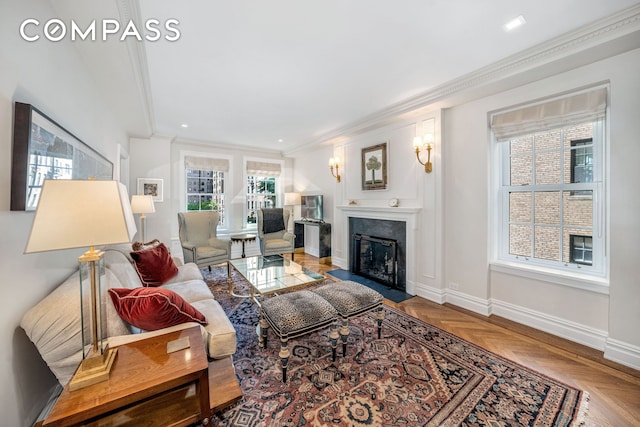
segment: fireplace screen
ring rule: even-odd
[[[382,238],[360,234],[353,234],[354,244],[354,273],[372,279],[390,286],[397,287],[397,241],[392,239]]]

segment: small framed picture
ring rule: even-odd
[[[382,190],[387,188],[387,142],[362,149],[362,190]]]
[[[137,178],[137,193],[140,195],[149,195],[153,196],[153,202],[163,202],[163,179],[143,178]]]

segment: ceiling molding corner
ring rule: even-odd
[[[155,117],[153,109],[152,94],[149,75],[145,44],[130,37],[126,39],[132,73],[135,77],[136,84],[138,91],[138,96],[143,108],[148,135],[152,135],[155,130]],[[121,20],[127,22],[131,19],[139,29],[142,20],[140,12],[139,0],[117,0],[117,5]]]
[[[593,47],[622,38],[636,32],[640,35],[640,3],[622,11],[557,37],[450,81],[374,113],[306,141],[288,152],[290,154],[306,149],[313,145],[341,140],[386,126],[398,120],[404,114],[428,106],[451,96],[485,86],[549,63],[587,50]],[[635,46],[640,48],[640,36]],[[609,56],[618,54],[612,51]]]

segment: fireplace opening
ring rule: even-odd
[[[353,246],[354,252],[353,261],[354,273],[377,281],[386,285],[396,288],[398,287],[397,263],[398,249],[398,242],[393,239],[371,236],[357,233],[353,235]]]

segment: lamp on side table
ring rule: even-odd
[[[38,203],[25,253],[40,252],[85,247],[91,247],[88,251],[77,259],[80,264],[81,317],[85,320],[85,311],[83,293],[83,282],[90,281],[89,311],[91,320],[91,338],[85,337],[85,328],[82,333],[83,359],[78,369],[69,383],[71,389],[82,388],[107,379],[116,354],[103,346],[102,319],[100,296],[100,267],[103,251],[95,250],[93,246],[130,242],[136,232],[136,228],[126,188],[118,181],[94,180],[45,180]],[[85,352],[87,344],[91,344],[91,352]]]

